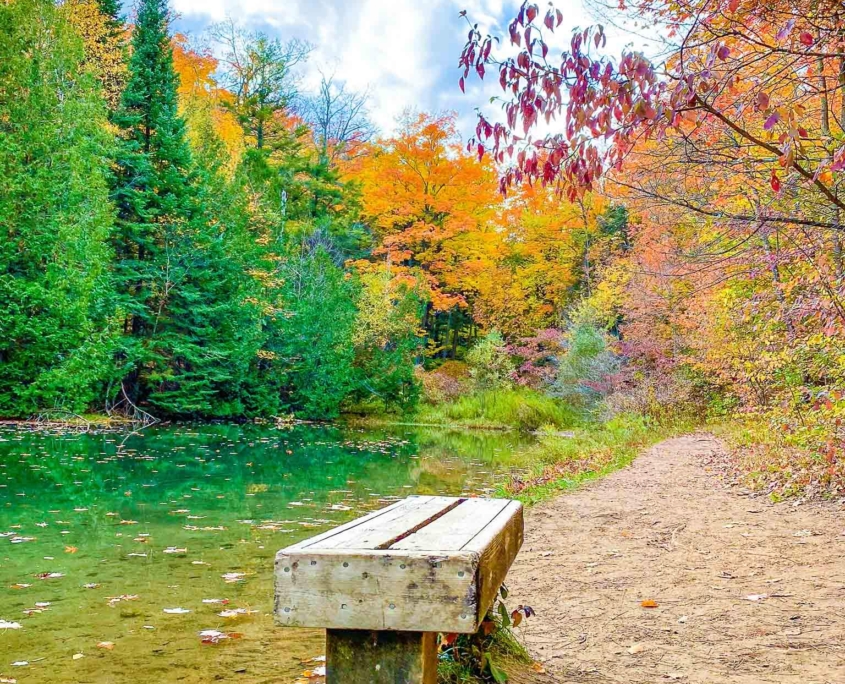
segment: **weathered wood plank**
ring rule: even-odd
[[[391,546],[391,550],[428,550],[437,552],[460,550],[474,538],[501,513],[508,504],[509,500],[493,499],[469,498],[444,515],[418,531]]]
[[[327,684],[437,684],[437,637],[436,633],[410,632],[376,632],[356,630],[327,630]]]
[[[334,535],[330,535],[302,547],[310,549],[377,549],[408,532],[415,527],[424,525],[450,507],[458,505],[461,500],[450,497],[435,497],[410,497],[406,506],[393,508],[385,513]]]
[[[417,500],[424,497],[414,496],[410,496],[386,507],[372,512],[346,523],[314,536],[308,538],[288,547],[287,550],[292,550],[307,547],[334,536],[371,522],[375,519],[391,513],[398,509],[405,509],[412,505],[416,505]]]
[[[417,552],[329,550],[280,551],[276,560],[276,614],[278,623],[285,626],[327,628],[472,633],[477,627],[477,570],[478,554],[455,552],[445,555]]]
[[[522,503],[512,500],[481,533],[463,547],[462,552],[479,553],[478,574],[478,607],[481,619],[489,608],[505,578],[512,563],[523,543],[524,524]]]

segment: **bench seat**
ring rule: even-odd
[[[475,633],[492,603],[523,541],[523,505],[515,501],[496,499],[411,496],[402,501],[279,551],[275,563],[275,612],[278,623],[285,626],[351,630]]]

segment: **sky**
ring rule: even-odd
[[[175,31],[199,35],[212,23],[230,17],[249,29],[259,30],[283,40],[298,38],[313,44],[314,50],[302,73],[304,89],[316,87],[320,72],[334,75],[355,90],[370,89],[370,116],[386,135],[394,130],[397,117],[407,109],[437,112],[456,111],[462,136],[468,139],[473,133],[476,119],[475,108],[482,105],[486,113],[495,113],[497,106],[489,103],[490,97],[501,93],[495,74],[483,84],[472,78],[464,96],[458,88],[458,59],[467,37],[468,25],[458,15],[463,8],[484,33],[501,34],[518,9],[521,0],[170,0],[178,17],[173,27]],[[564,13],[563,35],[568,36],[572,28],[596,23],[579,0],[559,0],[557,5]],[[625,36],[615,36],[609,47],[620,49],[626,40]]]

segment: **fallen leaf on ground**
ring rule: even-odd
[[[766,599],[769,596],[766,594],[753,594],[745,597],[745,599],[749,601],[756,602]]]
[[[643,652],[647,648],[641,643],[636,643],[629,647],[628,652],[633,655]]]
[[[641,602],[641,607],[646,608],[654,608],[658,607],[658,603],[656,601],[652,600],[645,600]]]

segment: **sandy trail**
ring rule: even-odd
[[[723,484],[718,475],[724,452],[720,442],[705,434],[668,440],[643,453],[630,467],[571,494],[562,496],[527,512],[525,545],[509,575],[510,602],[534,606],[538,614],[518,630],[533,656],[556,678],[566,682],[680,682],[694,684],[845,683],[845,504],[774,504]],[[655,601],[658,608],[642,608],[642,601]]]

